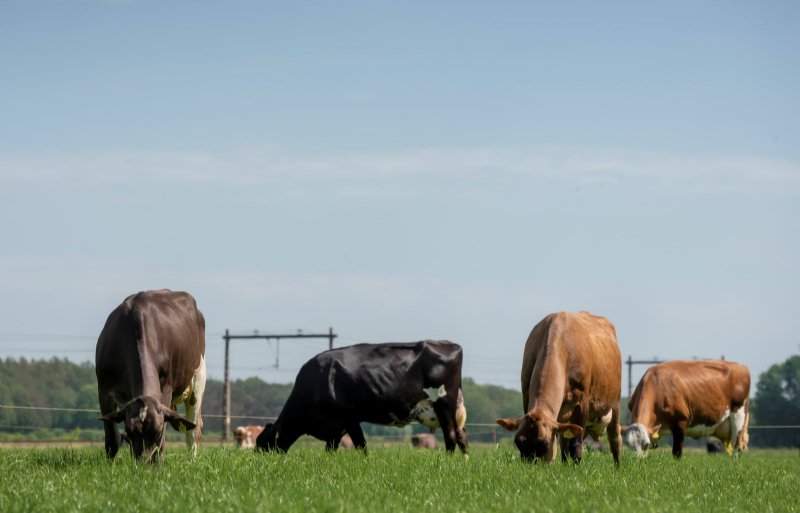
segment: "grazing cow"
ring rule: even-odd
[[[466,415],[461,388],[462,348],[450,341],[429,341],[411,343],[361,344],[325,351],[312,358],[299,371],[292,391],[275,423],[267,425],[256,441],[258,449],[285,451],[303,434],[308,434],[326,442],[326,449],[335,450],[343,434],[348,432],[356,448],[366,450],[366,441],[359,423],[366,422],[385,425],[404,426],[415,420],[432,429],[442,427],[447,451],[452,452],[457,444],[463,453],[467,454],[467,440],[464,426]],[[430,398],[426,389],[434,389],[438,395],[434,400]]]
[[[411,443],[413,447],[423,449],[435,449],[437,445],[436,439],[434,435],[430,433],[418,433],[411,436]]]
[[[701,360],[697,361],[668,361],[649,368],[637,386],[629,403],[631,414],[631,426],[625,429],[627,443],[640,455],[644,455],[653,441],[657,441],[661,433],[671,431],[673,439],[672,453],[676,457],[681,457],[685,437],[698,438],[713,436],[725,443],[727,452],[733,454],[733,443],[738,453],[747,450],[748,439],[750,375],[747,367],[741,364],[719,360]]]
[[[575,313],[559,312],[547,316],[534,327],[525,345],[521,375],[524,415],[518,419],[498,419],[496,423],[508,430],[516,431],[515,442],[523,460],[542,459],[547,462],[554,461],[558,445],[556,435],[561,435],[563,461],[567,460],[567,442],[570,456],[576,463],[582,459],[584,433],[589,433],[595,440],[606,431],[615,464],[619,464],[620,449],[622,444],[619,417],[621,377],[621,357],[613,324],[606,319],[586,312]]]
[[[165,444],[165,421],[186,434],[186,442],[194,456],[201,436],[201,404],[206,381],[205,358],[205,321],[192,296],[185,292],[158,290],[141,292],[129,296],[110,314],[98,339],[96,350],[96,373],[98,381],[99,402],[105,431],[105,449],[109,458],[114,458],[120,447],[120,435],[115,424],[124,422],[125,431],[135,456],[148,462],[159,460]],[[175,411],[178,403],[185,404],[186,418]]]
[[[263,429],[261,426],[251,425],[246,426],[238,426],[234,431],[234,436],[236,447],[243,449],[251,449],[255,448],[255,441],[257,437]]]

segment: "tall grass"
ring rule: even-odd
[[[796,451],[753,451],[738,459],[689,453],[680,461],[674,461],[668,451],[658,451],[642,461],[624,453],[621,468],[615,469],[608,454],[588,453],[582,464],[523,464],[513,449],[473,448],[470,459],[442,453],[401,448],[371,449],[367,456],[353,451],[325,452],[318,447],[296,447],[286,455],[263,454],[220,447],[206,447],[194,461],[181,449],[168,449],[161,469],[142,466],[123,453],[112,463],[105,460],[102,449],[17,449],[0,451],[0,512],[70,512],[74,511],[143,512],[197,511],[220,512],[424,512],[493,511],[512,513],[525,511],[558,512],[642,512],[731,511],[755,512],[800,511],[800,458]]]

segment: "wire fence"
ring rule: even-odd
[[[101,414],[100,409],[70,408],[39,406],[9,405],[0,404],[0,410],[6,409],[11,410],[23,410],[46,411],[62,412],[83,413]],[[759,425],[749,424],[748,430],[769,429],[800,429],[800,425]],[[230,415],[230,419],[245,419],[269,421],[274,421],[277,417],[271,416],[235,415]],[[495,428],[498,426],[493,423],[471,423],[467,422],[465,427],[490,428]],[[219,414],[207,414],[203,413],[203,418],[213,418],[220,419],[225,418],[225,415]],[[0,425],[0,428],[9,427]],[[36,430],[42,428],[32,428]]]

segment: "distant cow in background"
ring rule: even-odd
[[[516,430],[515,443],[523,460],[542,459],[548,462],[555,459],[557,447],[557,435],[561,435],[563,461],[567,460],[567,442],[570,457],[578,463],[582,458],[584,434],[588,433],[596,439],[606,432],[615,464],[619,464],[621,441],[619,414],[621,379],[621,357],[613,324],[605,318],[585,312],[576,313],[558,312],[547,316],[535,326],[529,336],[524,349],[521,375],[524,415],[518,419],[498,419],[497,423],[508,430]]]
[[[194,456],[201,436],[201,405],[206,382],[205,351],[205,321],[192,296],[185,292],[175,292],[168,290],[143,291],[129,296],[110,314],[98,339],[96,350],[96,371],[100,409],[105,431],[105,449],[109,458],[114,458],[119,449],[121,438],[116,426],[120,422],[124,422],[125,432],[136,458],[150,462],[159,457],[164,450],[166,422],[186,434],[186,442]],[[175,410],[180,403],[185,405],[186,417],[179,415]]]
[[[348,434],[345,433],[341,438],[339,444],[339,448],[344,449],[354,449],[355,447],[353,442],[351,438]]]
[[[234,436],[236,447],[242,449],[252,449],[256,447],[256,440],[258,436],[264,429],[260,426],[251,425],[247,426],[239,426],[234,431]],[[339,441],[338,448],[345,449],[353,449],[354,445],[349,435],[345,434]]]
[[[640,455],[644,455],[646,450],[666,432],[671,432],[673,440],[672,453],[676,458],[682,455],[685,437],[698,438],[713,436],[725,443],[728,454],[732,454],[734,447],[739,452],[746,451],[748,443],[750,376],[748,368],[741,364],[720,360],[676,361],[663,362],[648,369],[635,389],[628,406],[631,412],[631,424],[626,430],[625,441]]]
[[[255,441],[258,435],[262,432],[263,428],[261,426],[251,425],[246,426],[238,426],[234,431],[234,440],[237,448],[244,449],[251,449],[255,448]]]
[[[275,423],[266,425],[256,442],[258,449],[286,451],[302,434],[308,434],[326,442],[327,449],[336,450],[343,433],[349,434],[356,448],[366,449],[366,440],[359,423],[366,422],[384,425],[403,426],[415,420],[433,429],[441,426],[447,450],[453,451],[457,444],[466,455],[467,441],[465,429],[466,411],[461,390],[462,348],[451,341],[427,341],[411,343],[362,344],[325,351],[308,361],[299,372],[292,391]],[[427,390],[433,390],[436,399],[430,398]]]
[[[436,437],[432,434],[428,433],[419,433],[411,436],[411,443],[413,447],[423,449],[435,449],[437,445]]]
[[[723,444],[720,440],[716,439],[709,439],[706,444],[706,449],[708,454],[719,454],[724,452],[725,448]]]

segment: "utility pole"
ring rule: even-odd
[[[335,334],[332,327],[330,327],[328,333],[316,334],[304,334],[299,329],[297,334],[259,334],[257,331],[249,335],[232,335],[227,328],[223,337],[225,341],[224,398],[223,411],[224,415],[222,440],[227,443],[230,437],[231,427],[230,417],[231,413],[230,374],[230,340],[235,339],[254,339],[275,340],[279,342],[282,339],[296,339],[317,338],[328,339],[329,345],[329,349],[333,349],[334,340],[338,335]]]
[[[228,442],[228,439],[230,431],[230,372],[229,349],[230,339],[229,330],[226,328],[224,338],[225,342],[224,377],[224,412],[225,414],[223,424],[223,441]]]
[[[631,355],[626,362],[628,369],[628,399],[630,401],[633,389],[632,374],[632,369],[633,365],[639,364],[643,364],[650,365],[661,363],[661,360],[657,359],[649,360],[633,360]]]

